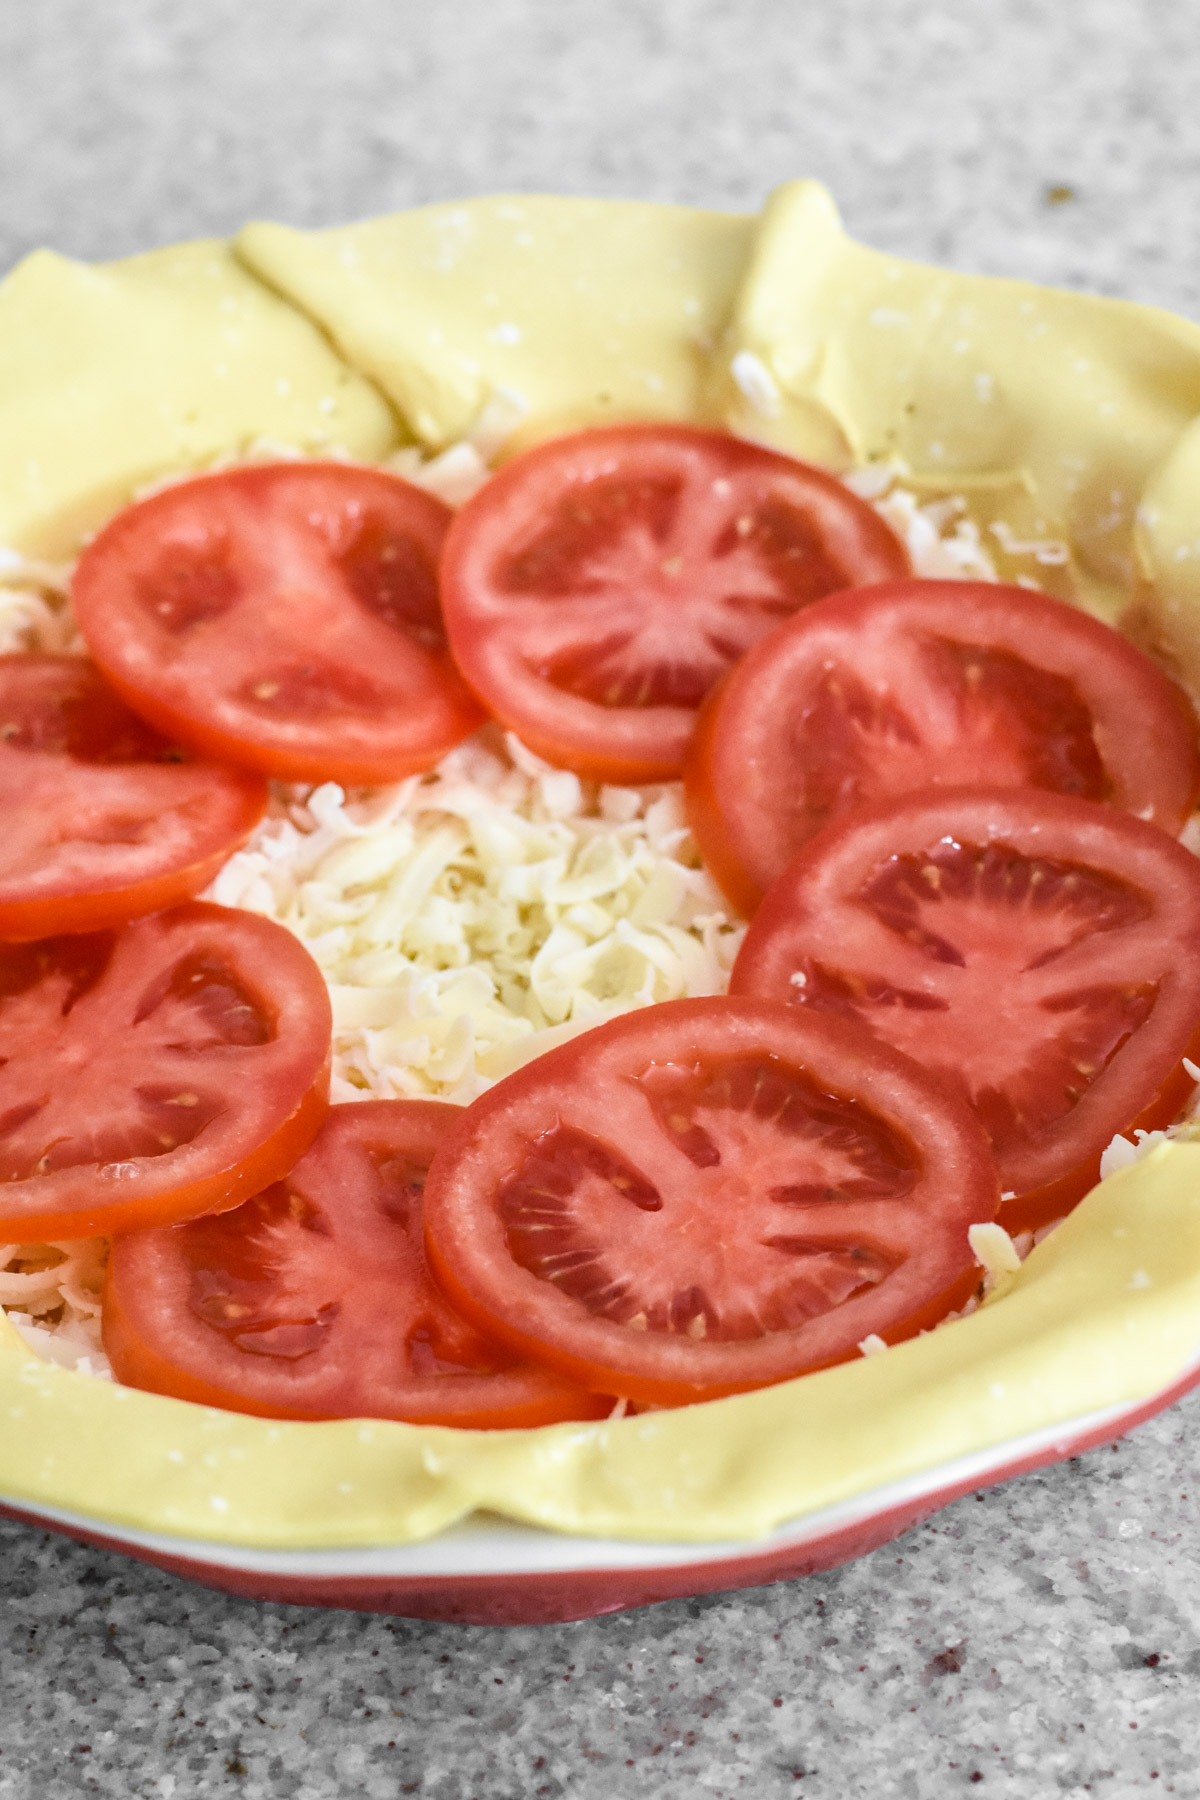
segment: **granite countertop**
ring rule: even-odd
[[[968,1791],[1010,1799],[1200,1793],[1200,1729],[1191,1684],[1200,1670],[1200,1393],[1111,1447],[956,1503],[891,1546],[837,1571],[792,1584],[670,1604],[580,1624],[495,1630],[241,1602],[17,1524],[0,1523],[0,1800],[64,1800],[79,1795],[325,1800],[331,1795],[496,1800],[799,1795],[809,1800],[931,1800]],[[108,256],[233,227],[252,215],[321,224],[458,194],[536,188],[754,208],[776,180],[803,173],[827,180],[859,238],[923,259],[1131,296],[1200,316],[1200,277],[1190,223],[1200,139],[1200,45],[1190,13],[1137,0],[1025,0],[998,7],[845,0],[559,0],[365,0],[341,9],[311,0],[272,10],[228,0],[125,0],[120,8],[50,0],[0,12],[0,269],[41,241],[79,256]]]

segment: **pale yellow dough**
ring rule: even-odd
[[[170,472],[196,468],[263,438],[304,451],[339,448],[364,459],[382,458],[398,441],[399,427],[390,407],[372,384],[337,359],[315,326],[252,278],[219,240],[181,245],[93,268],[42,250],[28,257],[0,285],[0,545],[38,559],[66,558],[141,485]]]
[[[1200,418],[1192,420],[1148,482],[1141,502],[1136,536],[1140,577],[1131,622],[1136,634],[1171,665],[1194,697],[1200,696]]]
[[[245,227],[235,240],[236,251],[251,269],[321,324],[348,360],[377,380],[424,444],[437,449],[465,434],[497,387],[524,404],[532,430],[634,418],[695,419],[704,417],[711,353],[726,323],[754,236],[754,219],[679,207],[541,196],[511,196],[436,206],[314,234],[262,222]]]
[[[191,245],[92,270],[40,252],[0,285],[0,538],[31,554],[63,555],[143,480],[241,449],[256,436],[377,459],[405,434],[436,448],[471,426],[498,386],[519,394],[534,435],[564,421],[608,416],[717,419],[835,466],[888,459],[921,489],[964,495],[985,532],[995,520],[1035,545],[999,560],[1112,617],[1133,603],[1200,687],[1200,427],[1200,330],[1154,310],[922,268],[851,244],[821,188],[796,182],[772,198],[759,222],[680,209],[541,199],[474,201],[324,233],[249,226],[231,256],[222,245]],[[1104,1184],[1028,1259],[1005,1296],[967,1319],[898,1349],[753,1396],[624,1421],[479,1435],[380,1423],[275,1424],[120,1389],[34,1361],[0,1317],[0,1497],[148,1530],[260,1545],[358,1545],[416,1540],[479,1508],[568,1532],[689,1541],[752,1538],[789,1519],[1108,1407],[1146,1401],[1185,1376],[1200,1350],[1200,1145],[1171,1144]]]
[[[749,271],[738,299],[727,354],[741,350],[759,358],[778,390],[777,409],[757,412],[758,432],[795,454],[843,468],[877,460],[898,462],[908,483],[928,493],[964,494],[1003,573],[1023,574],[1113,620],[1128,606],[1136,583],[1134,524],[1144,487],[1200,410],[1200,326],[1155,308],[925,267],[866,248],[847,238],[827,193],[815,182],[796,182],[778,190],[764,209]],[[1020,543],[1048,542],[1051,556],[1009,555],[990,526],[998,519]]]

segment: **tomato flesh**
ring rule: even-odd
[[[723,888],[747,914],[813,833],[852,807],[937,783],[1028,786],[1115,806],[1177,834],[1200,792],[1197,723],[1186,697],[1149,659],[1112,629],[1058,600],[1003,584],[909,580],[828,597],[759,643],[733,671],[703,712],[687,763],[688,811],[702,855]]]
[[[96,661],[129,704],[156,726],[201,751],[288,779],[380,784],[428,767],[478,725],[481,716],[447,651],[438,595],[437,562],[451,514],[435,497],[382,470],[347,464],[296,462],[235,468],[173,485],[119,514],[84,551],[72,589],[81,630]]]
[[[178,1226],[123,1235],[111,1250],[104,1302],[104,1344],[119,1380],[133,1386],[262,1416],[305,1418],[369,1416],[472,1428],[524,1427],[603,1414],[612,1404],[516,1358],[457,1316],[427,1274],[423,1244],[422,1194],[430,1159],[462,1109],[437,1102],[375,1101],[333,1107],[315,1142],[286,1177],[233,1211]]]
[[[1023,790],[933,789],[854,811],[813,839],[766,895],[732,971],[731,992],[790,1001],[797,1010],[855,1020],[963,1089],[989,1134],[1007,1199],[1000,1217],[1020,1228],[1059,1215],[1097,1180],[1100,1155],[1115,1134],[1150,1119],[1163,1124],[1187,1087],[1180,1060],[1195,1051],[1200,1022],[1200,863],[1157,828],[1095,804]]]
[[[234,1205],[284,1173],[312,1140],[327,1107],[331,1013],[328,991],[315,963],[292,935],[264,917],[190,901],[114,932],[75,935],[0,946],[0,1234],[7,1241],[51,1241],[181,1219]]]
[[[850,1356],[867,1335],[907,1336],[965,1297],[974,1276],[967,1227],[994,1215],[998,1198],[994,1167],[979,1127],[962,1100],[859,1028],[800,1014],[775,1003],[717,999],[663,1003],[607,1023],[541,1057],[478,1099],[433,1160],[426,1195],[427,1240],[434,1275],[456,1306],[483,1329],[594,1389],[657,1404],[673,1404],[765,1385]]]
[[[672,425],[628,425],[596,429],[550,441],[512,460],[460,511],[448,536],[442,565],[443,601],[451,644],[460,668],[490,710],[541,755],[589,775],[621,781],[655,780],[679,773],[699,703],[728,668],[779,622],[835,588],[906,574],[906,551],[872,509],[827,473],[715,431]]]
[[[0,843],[0,939],[28,939],[64,932],[97,930],[174,904],[199,892],[247,836],[265,810],[268,786],[261,776],[219,764],[188,761],[124,705],[91,664],[79,657],[16,654],[0,657],[0,802],[5,824]]]

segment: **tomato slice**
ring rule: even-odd
[[[120,1382],[231,1410],[292,1419],[369,1416],[472,1428],[524,1427],[603,1415],[613,1404],[525,1362],[483,1337],[455,1313],[429,1277],[424,1255],[422,1193],[432,1155],[463,1109],[435,1101],[374,1101],[333,1107],[312,1146],[285,1178],[231,1212],[164,1229],[125,1234],[112,1247],[103,1306],[104,1345]]]
[[[176,903],[199,892],[247,836],[266,808],[267,786],[264,777],[224,765],[189,761],[124,706],[93,665],[79,657],[18,654],[0,656],[0,806],[5,822],[0,844],[0,939],[21,939],[108,927]]]
[[[970,1108],[916,1065],[858,1029],[769,1002],[719,999],[668,1002],[621,1016],[538,1058],[478,1099],[433,1159],[426,1192],[427,1241],[433,1274],[454,1305],[481,1328],[597,1390],[670,1405],[759,1387],[853,1355],[867,1335],[907,1336],[962,1302],[978,1276],[968,1244],[968,1226],[994,1216],[998,1197],[994,1165]]]
[[[386,471],[342,463],[290,462],[236,468],[178,483],[124,510],[91,542],[78,563],[72,591],[81,629],[94,658],[132,707],[162,730],[197,749],[286,779],[384,783],[429,766],[479,724],[481,716],[447,652],[438,599],[437,561],[451,514],[441,501]]]
[[[490,710],[542,756],[592,776],[619,781],[655,780],[679,773],[701,700],[726,669],[783,619],[835,588],[907,574],[907,553],[872,508],[827,473],[716,431],[673,425],[623,425],[555,439],[513,459],[461,509],[448,536],[442,565],[443,601],[450,640],[460,668]]]
[[[114,931],[0,946],[0,1241],[48,1241],[168,1222],[235,1205],[284,1173],[309,1144],[327,1108],[331,1007],[323,977],[306,950],[282,927],[257,915],[193,901]]]
[[[938,783],[1030,786],[1117,806],[1177,834],[1200,792],[1197,722],[1187,698],[1149,659],[1115,631],[1067,604],[1013,585],[911,579],[829,597],[787,623],[749,652],[705,707],[688,757],[688,813],[702,854],[721,886],[747,915],[795,853],[824,825],[854,805]]]
[[[1192,1088],[1180,1061],[1200,1048],[1200,863],[1163,831],[1107,807],[1026,789],[934,789],[856,810],[814,838],[765,897],[732,971],[733,993],[790,1000],[795,1010],[856,1020],[965,1091],[989,1134],[1007,1198],[999,1217],[1011,1230],[1059,1216],[1097,1180],[1100,1154],[1118,1131],[1170,1122]]]

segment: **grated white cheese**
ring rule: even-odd
[[[1162,1144],[1178,1140],[1195,1142],[1200,1136],[1200,1121],[1190,1115],[1162,1129],[1151,1130],[1135,1129],[1130,1139],[1118,1134],[1111,1141],[1102,1154],[1099,1167],[1100,1179],[1104,1180],[1139,1161],[1152,1150]]]
[[[916,575],[931,579],[997,580],[996,569],[983,544],[977,525],[966,514],[966,503],[961,497],[948,496],[921,503],[912,491],[904,487],[895,467],[876,463],[845,474],[843,483],[871,505],[905,544]]]
[[[1003,1227],[995,1222],[976,1223],[969,1228],[968,1241],[973,1254],[987,1276],[996,1277],[1014,1273],[1019,1269],[1022,1258],[1013,1239]]]
[[[1099,1174],[1102,1181],[1139,1161],[1159,1145],[1176,1140],[1193,1141],[1200,1139],[1200,1067],[1184,1056],[1182,1063],[1183,1070],[1197,1086],[1180,1118],[1163,1129],[1149,1130],[1135,1128],[1129,1137],[1117,1133],[1102,1153],[1099,1166]],[[1186,847],[1197,854],[1197,843],[1188,839],[1196,818],[1194,814],[1180,838]]]
[[[684,818],[681,783],[642,788],[598,788],[540,762],[515,740],[490,726],[450,754],[432,774],[348,799],[336,785],[281,792],[276,812],[220,872],[207,897],[268,915],[298,935],[327,976],[334,1007],[334,1099],[431,1096],[466,1104],[501,1076],[581,1030],[632,1008],[664,999],[723,993],[743,934],[696,855]]]
[[[781,409],[781,397],[773,374],[764,361],[753,352],[743,349],[735,354],[730,364],[730,372],[737,387],[756,412],[766,417],[776,417]]]
[[[111,1373],[100,1340],[101,1291],[109,1241],[103,1237],[46,1244],[0,1245],[0,1305],[29,1348],[44,1359],[88,1373],[107,1376]]]
[[[0,655],[29,649],[54,654],[84,652],[84,646],[76,628],[68,597],[71,566],[49,564],[23,559],[13,552],[0,548]]]

